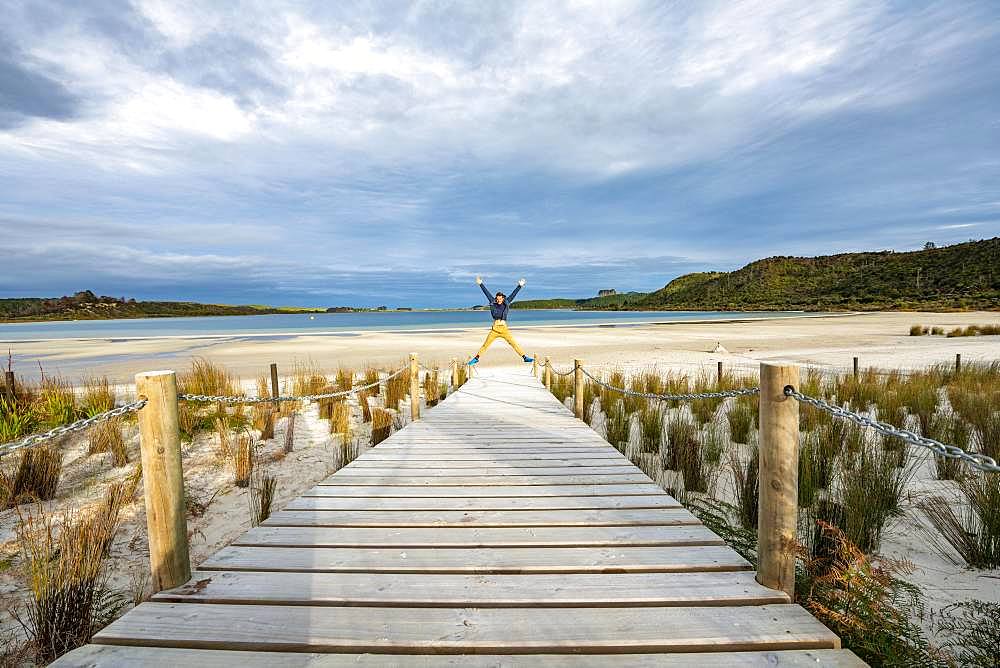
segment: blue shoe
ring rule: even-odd
[[[535,358],[530,357],[527,355],[523,355],[522,357],[524,362],[529,363],[533,362]]]
[[[479,361],[479,356],[475,356],[467,362],[467,366],[472,366],[476,365]]]

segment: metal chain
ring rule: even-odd
[[[48,431],[28,436],[18,441],[0,444],[0,456],[9,454],[18,450],[36,445],[42,442],[54,439],[67,434],[84,430],[94,425],[138,410],[147,404],[146,398],[138,401],[120,406],[105,412],[64,425],[56,427]]]
[[[626,395],[668,401],[687,401],[703,399],[748,396],[759,394],[759,387],[699,393],[686,393],[671,395],[641,392],[613,386],[594,376],[583,367],[583,374],[602,387]]]
[[[885,435],[900,439],[909,444],[925,448],[938,456],[965,461],[973,468],[989,472],[1000,472],[1000,466],[993,458],[983,454],[968,452],[956,446],[945,444],[933,439],[918,435],[908,430],[896,427],[888,423],[882,422],[829,403],[823,400],[805,395],[788,385],[784,390],[785,395],[841,418],[846,419],[863,427],[869,427]]]
[[[179,400],[198,402],[233,404],[256,404],[278,402],[315,401],[325,399],[329,399],[353,394],[383,384],[409,370],[408,364],[383,379],[361,386],[355,386],[348,390],[317,394],[294,396],[262,397],[252,397],[188,394],[177,395]]]
[[[551,363],[548,363],[548,368],[554,373],[559,376],[567,376],[573,374],[576,368],[571,368],[565,372],[561,372],[556,369]]]

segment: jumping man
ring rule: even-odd
[[[533,362],[533,358],[529,357],[514,339],[507,325],[507,318],[510,304],[526,282],[523,278],[519,280],[517,285],[508,298],[502,291],[492,296],[480,277],[476,276],[476,281],[488,300],[493,321],[493,325],[483,344],[475,356],[468,361],[468,365],[474,365],[478,363],[481,356],[497,338],[502,338],[521,356],[524,362]]]

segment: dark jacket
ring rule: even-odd
[[[487,298],[489,303],[491,314],[494,320],[507,320],[509,306],[521,288],[520,283],[516,286],[509,296],[506,297],[503,304],[497,304],[494,295],[490,293],[484,283],[480,283],[480,287]]]

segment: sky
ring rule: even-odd
[[[473,279],[480,273],[492,290],[511,290],[519,277],[528,279],[523,298],[590,296],[603,288],[650,291],[689,271],[734,269],[760,257],[887,249],[908,250],[1000,235],[1000,2],[843,1],[537,2],[334,2],[117,0],[49,2],[0,0],[0,236],[0,296],[55,296],[86,289],[113,296],[282,305],[463,306],[483,301]]]

